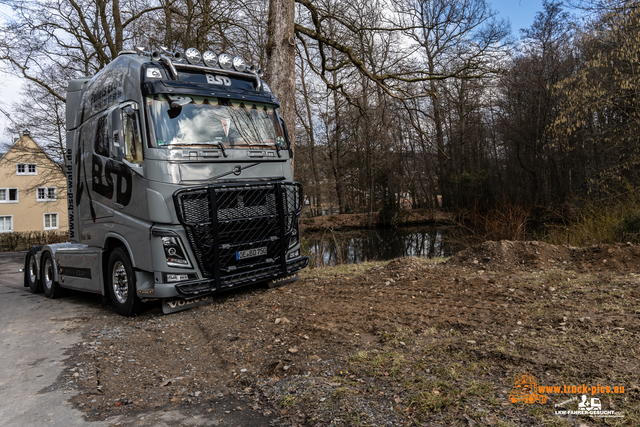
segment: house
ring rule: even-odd
[[[66,178],[60,166],[46,154],[40,146],[25,132],[0,159],[0,233],[30,231],[67,230],[68,226],[66,186]]]

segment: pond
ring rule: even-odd
[[[310,257],[310,267],[334,266],[341,264],[351,264],[366,261],[387,260],[407,256],[425,257],[429,258],[450,256],[465,247],[455,241],[453,229],[428,227],[406,227],[408,228],[363,230],[351,231],[332,231],[308,233],[303,233],[302,238],[303,253]]]

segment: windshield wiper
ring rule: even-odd
[[[217,145],[221,150],[225,158],[229,156],[228,155],[222,141],[212,141],[211,144],[213,145]],[[208,142],[207,144],[209,144]]]

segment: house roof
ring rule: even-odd
[[[27,138],[37,146],[48,159],[54,163],[59,164],[60,166],[64,166],[65,165],[61,165],[52,158],[51,157],[42,147],[42,146],[35,141],[26,130],[21,137],[17,139],[9,146],[7,151],[2,153],[0,153],[0,160],[19,143],[23,142],[23,138]]]

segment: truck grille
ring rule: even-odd
[[[214,279],[217,288],[232,286],[237,278],[251,277],[250,272],[257,270],[272,272],[271,277],[287,273],[286,253],[292,238],[297,238],[298,229],[297,222],[301,210],[302,194],[300,183],[278,182],[263,183],[211,185],[180,190],[173,195],[179,221],[184,226],[198,264],[205,278]],[[255,251],[257,255],[246,257],[240,255]]]

